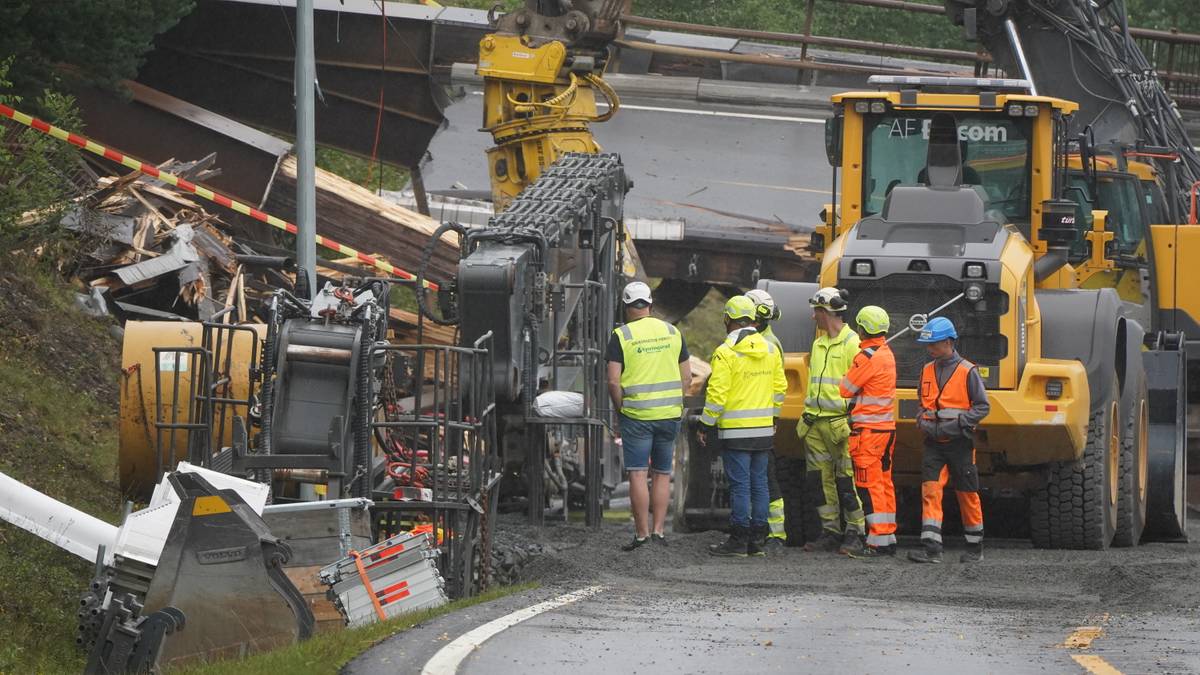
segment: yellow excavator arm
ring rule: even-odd
[[[497,31],[481,39],[477,73],[485,79],[483,129],[492,134],[495,144],[487,153],[494,208],[498,213],[506,209],[513,199],[564,152],[596,153],[602,151],[590,132],[590,123],[609,120],[620,106],[616,93],[601,77],[608,61],[607,45],[616,37],[617,21],[623,3],[618,0],[601,0],[568,2],[528,0],[526,7],[493,20]],[[600,113],[597,103],[598,92],[608,108]]]

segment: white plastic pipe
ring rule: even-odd
[[[105,546],[109,557],[117,540],[118,528],[90,515],[56,500],[0,472],[0,518],[90,562],[95,562],[100,545]]]

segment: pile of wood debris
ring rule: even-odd
[[[238,304],[243,316],[249,317],[242,274],[230,229],[217,215],[207,212],[193,197],[140,173],[99,178],[96,191],[76,204],[63,218],[63,226],[100,241],[81,270],[82,280],[117,306],[119,314],[139,315],[143,318],[207,319],[226,305]],[[197,183],[213,175],[212,156],[196,162],[166,162],[160,168]]]
[[[265,319],[265,302],[274,288],[294,289],[295,273],[289,250],[273,240],[273,231],[255,222],[244,222],[234,213],[228,219],[207,210],[198,198],[151,177],[138,173],[98,178],[95,191],[80,200],[63,216],[63,226],[99,243],[87,255],[78,275],[91,289],[92,305],[103,307],[123,320],[155,320],[206,321],[219,314],[235,321],[257,322]],[[158,168],[197,184],[216,175],[215,155],[191,162],[167,161]],[[318,271],[321,284],[351,276],[371,276],[375,274],[358,259],[323,261]],[[394,308],[392,315],[397,340],[416,341],[418,322],[416,314]],[[425,322],[422,338],[424,342],[453,343],[453,331]]]

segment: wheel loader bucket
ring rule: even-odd
[[[181,611],[186,619],[185,628],[168,636],[159,657],[159,666],[237,657],[295,643],[312,635],[313,616],[301,594],[285,575],[282,566],[292,555],[287,546],[271,535],[263,520],[232,490],[217,490],[197,474],[177,473],[169,478],[182,499],[144,602],[147,613],[171,606]]]

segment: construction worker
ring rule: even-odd
[[[765,556],[768,509],[767,465],[775,433],[774,422],[779,413],[787,386],[782,364],[775,347],[755,330],[755,305],[746,296],[734,296],[727,301],[724,312],[727,337],[716,349],[711,357],[712,373],[708,382],[698,441],[704,447],[719,441],[728,486],[731,511],[729,536],[724,542],[710,547],[710,553],[719,556]]]
[[[650,315],[653,300],[648,286],[639,280],[627,284],[622,294],[626,323],[613,330],[607,349],[609,394],[615,410],[619,411],[619,434],[616,440],[623,449],[624,467],[628,474],[631,507],[635,528],[634,539],[622,547],[625,551],[635,550],[649,541],[665,545],[664,528],[669,499],[673,452],[680,425],[684,389],[691,379],[690,357],[683,335],[673,326]],[[651,487],[647,488],[647,472],[651,475]]]
[[[892,464],[896,433],[894,410],[897,374],[894,356],[885,339],[891,323],[888,313],[879,306],[866,306],[859,311],[855,320],[860,341],[860,350],[840,386],[840,394],[851,401],[850,419],[851,431],[848,450],[854,467],[854,481],[864,510],[867,529],[866,547],[861,554],[855,553],[855,557],[873,558],[896,555],[896,513],[895,490],[892,478]]]
[[[776,476],[776,465],[777,459],[773,447],[768,457],[767,481],[769,498],[767,552],[772,553],[777,552],[785,546],[787,537],[786,533],[785,506],[781,488]],[[755,328],[778,352],[782,362],[783,356],[783,349],[780,341],[771,328],[770,323],[779,319],[781,314],[773,299],[767,291],[759,289],[753,289],[744,294],[755,303]]]
[[[932,360],[923,369],[920,384],[920,412],[916,421],[924,437],[924,450],[922,464],[922,550],[909,552],[909,560],[921,563],[941,563],[943,547],[942,534],[942,495],[948,479],[952,478],[960,508],[967,548],[960,558],[961,563],[982,561],[983,517],[980,500],[978,470],[975,463],[974,432],[990,410],[984,382],[975,365],[961,357],[954,348],[958,335],[952,321],[943,317],[931,319],[916,340],[925,345]]]
[[[861,553],[864,547],[865,517],[854,485],[852,464],[848,450],[850,432],[848,403],[841,395],[840,385],[859,351],[859,337],[841,318],[847,307],[848,295],[835,287],[820,288],[810,299],[814,320],[821,333],[814,342],[810,354],[810,374],[804,411],[796,432],[806,445],[807,489],[823,495],[818,514],[822,523],[822,533],[818,539],[805,545],[805,551],[837,551],[844,554]]]

